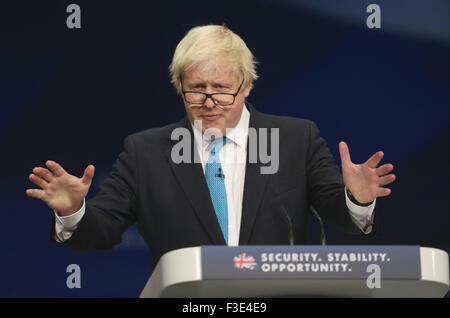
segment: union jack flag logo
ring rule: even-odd
[[[257,266],[257,264],[253,256],[246,256],[246,253],[242,253],[238,256],[234,257],[234,265],[236,269],[243,270],[247,269],[254,270]]]

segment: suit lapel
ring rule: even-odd
[[[267,174],[261,174],[261,170],[262,165],[259,159],[259,155],[256,163],[249,163],[249,154],[250,138],[247,143],[247,152],[246,169],[244,189],[242,209],[242,215],[240,232],[239,245],[247,245],[249,242],[254,223],[258,213],[259,207],[261,203],[269,175]],[[270,125],[264,119],[261,113],[257,112],[251,104],[247,103],[250,114],[250,118],[249,129],[256,129],[257,135],[258,135],[259,128],[267,128],[267,137],[270,141]],[[268,150],[270,154],[270,142],[268,142]]]
[[[167,145],[164,151],[175,176],[186,195],[205,230],[208,234],[213,244],[218,245],[226,245],[219,223],[215,214],[207,184],[204,175],[201,163],[183,163],[175,164],[171,158],[171,154],[172,148],[178,141],[171,140],[171,131],[167,138],[168,140]],[[254,224],[264,193],[269,175],[267,174],[261,174],[262,163],[258,159],[256,163],[249,163],[249,148],[250,140],[248,140],[247,145],[246,171],[243,198],[239,245],[248,245]],[[267,137],[270,141],[270,124],[265,121],[263,115],[257,111],[251,104],[247,103],[250,114],[250,119],[249,128],[256,129],[257,133],[260,128],[267,128]],[[197,151],[192,128],[186,116],[177,126],[189,129],[191,139],[191,159]],[[271,151],[269,141],[268,146],[268,151]]]
[[[193,208],[205,230],[210,237],[213,244],[216,245],[225,245],[226,243],[219,225],[213,206],[202,168],[201,163],[183,163],[175,164],[171,158],[172,147],[179,141],[175,140],[171,140],[171,132],[170,132],[165,152],[167,158],[177,180],[184,191]],[[187,128],[190,132],[191,154],[192,162],[197,151],[192,128],[187,117],[181,121],[179,127]]]

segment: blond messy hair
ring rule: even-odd
[[[225,26],[215,25],[193,27],[178,44],[175,51],[172,62],[169,68],[172,83],[180,95],[182,91],[181,82],[184,74],[197,66],[202,65],[202,71],[209,71],[218,67],[221,62],[230,67],[232,71],[244,81],[243,87],[246,87],[258,78],[256,71],[256,63],[255,58],[242,39]]]

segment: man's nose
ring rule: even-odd
[[[215,106],[215,104],[211,96],[207,96],[205,101],[204,102],[205,107],[210,108],[216,107]]]

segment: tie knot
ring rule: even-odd
[[[222,138],[217,138],[211,142],[211,155],[213,155],[218,154],[222,147],[225,145],[227,139],[225,136]]]

